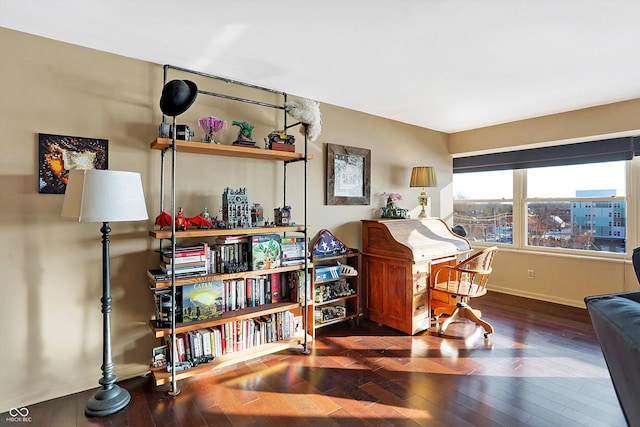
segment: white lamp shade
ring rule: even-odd
[[[72,169],[69,174],[62,211],[62,218],[84,222],[107,222],[147,220],[148,218],[140,174],[133,172],[92,169],[88,170],[80,169]]]

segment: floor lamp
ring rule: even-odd
[[[106,170],[84,170],[76,169],[70,171],[63,204],[62,218],[82,222],[102,222],[102,273],[103,291],[101,300],[103,317],[103,352],[102,377],[99,381],[101,388],[86,403],[85,414],[89,416],[104,416],[112,414],[124,408],[130,402],[130,396],[127,390],[120,388],[116,383],[116,377],[113,372],[110,317],[112,302],[110,287],[109,238],[111,230],[108,222],[148,220],[140,173]]]
[[[418,200],[421,206],[421,211],[418,218],[426,218],[425,206],[427,206],[428,198],[424,188],[429,187],[437,187],[437,181],[435,172],[435,168],[430,166],[426,167],[422,167],[414,167],[412,171],[410,182],[410,187],[422,187],[422,191],[418,198]]]

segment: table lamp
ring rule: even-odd
[[[89,416],[104,416],[112,414],[124,408],[130,402],[130,394],[116,384],[116,377],[113,373],[113,364],[112,360],[110,316],[112,305],[110,286],[109,237],[111,230],[108,222],[148,220],[140,173],[95,169],[87,170],[75,169],[70,171],[62,209],[62,218],[82,222],[102,222],[102,273],[103,291],[101,300],[103,317],[103,352],[102,377],[99,381],[101,388],[86,403],[85,414]]]
[[[426,218],[425,208],[427,204],[428,198],[424,188],[429,187],[437,187],[437,181],[434,167],[428,166],[424,167],[414,167],[412,171],[410,182],[410,187],[422,187],[422,193],[417,197],[422,209],[418,217],[419,218]]]

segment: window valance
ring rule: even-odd
[[[629,160],[640,153],[640,137],[625,137],[562,145],[472,156],[453,158],[453,173],[459,173],[519,169],[603,162]]]

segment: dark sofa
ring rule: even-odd
[[[584,298],[597,338],[599,342],[620,404],[627,422],[631,426],[640,426],[640,291],[598,296],[591,296]]]

